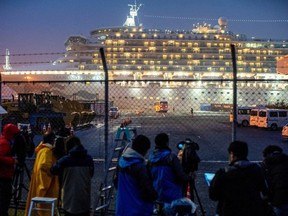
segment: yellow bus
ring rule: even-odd
[[[168,110],[168,102],[166,101],[157,101],[156,103],[155,101],[154,108],[155,106],[155,111],[158,112],[167,112]]]

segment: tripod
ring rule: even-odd
[[[203,216],[205,216],[206,212],[204,209],[201,201],[197,190],[195,185],[195,181],[194,179],[188,182],[188,183],[190,187],[191,191],[191,199],[194,203],[194,192],[195,194],[195,195],[197,199],[202,215]],[[186,190],[188,186],[187,184],[187,187],[184,189]]]
[[[192,195],[194,190],[198,203],[199,204],[202,215],[203,216],[205,216],[206,212],[204,209],[201,201],[197,190],[195,186],[195,181],[193,180],[188,183],[189,184],[191,189],[192,189]],[[193,202],[194,200],[194,195],[191,196],[192,200]]]
[[[24,163],[18,164],[16,166],[14,175],[12,181],[12,198],[15,204],[15,210],[14,215],[17,216],[18,207],[20,203],[22,196],[22,191],[24,188],[27,192],[28,190],[29,189],[25,186],[24,181],[24,171],[28,177],[28,178],[30,182],[31,177],[27,166],[25,162]]]

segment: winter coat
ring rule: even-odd
[[[133,149],[128,148],[119,159],[118,167],[117,182],[116,216],[151,216],[153,213],[153,201],[155,201],[157,197],[157,193],[153,188],[153,183],[150,175],[147,169],[144,157]]]
[[[12,179],[12,178],[14,174],[14,166],[16,162],[16,161],[13,157],[13,155],[11,145],[13,143],[14,137],[16,134],[20,132],[20,130],[15,125],[11,124],[8,124],[4,126],[1,138],[0,139],[0,178],[8,179]]]
[[[175,200],[183,197],[182,189],[183,185],[187,183],[188,181],[193,180],[189,176],[185,174],[178,158],[176,154],[172,153],[170,149],[166,148],[162,149],[155,149],[149,157],[149,166],[151,170],[153,180],[153,184],[158,194],[158,201],[166,203],[170,203]]]
[[[61,192],[62,208],[66,211],[72,214],[78,214],[85,213],[90,211],[91,193],[91,179],[94,174],[94,165],[93,158],[88,154],[86,149],[81,145],[77,145],[70,150],[68,155],[61,158],[53,165],[51,169],[51,173],[55,175],[60,175],[62,184],[61,187]]]
[[[264,214],[262,210],[263,201],[261,197],[261,191],[264,195],[267,194],[267,189],[264,177],[261,168],[258,164],[252,163],[247,160],[240,160],[234,162],[227,167],[223,169],[218,170],[215,175],[213,179],[209,188],[209,195],[211,199],[215,201],[219,201],[218,206],[218,211],[221,216],[263,216]]]
[[[32,173],[30,183],[29,191],[26,202],[26,208],[25,215],[28,215],[29,206],[32,198],[35,197],[49,197],[58,198],[59,192],[59,181],[58,177],[51,174],[50,169],[56,161],[56,157],[53,153],[53,146],[48,143],[40,143],[35,149],[36,156]],[[39,215],[46,216],[50,215],[50,212],[39,211]]]
[[[269,189],[269,199],[271,202],[273,206],[279,206],[284,204],[288,204],[288,157],[287,155],[283,153],[278,153],[280,154],[271,154],[273,155],[267,157],[264,161],[266,178],[268,183]]]

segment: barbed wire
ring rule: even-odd
[[[10,62],[11,65],[16,65],[31,64],[45,64],[50,63],[51,64],[55,61],[44,61],[30,62],[26,61],[28,62]],[[0,65],[4,65],[5,63],[4,62],[0,62]]]
[[[41,52],[39,53],[24,53],[12,54],[8,55],[11,57],[12,56],[16,56],[14,57],[19,56],[30,56],[45,55],[62,55],[66,53],[64,52],[55,52],[49,53],[45,52]],[[6,54],[0,54],[1,58],[2,57],[6,56]]]
[[[218,21],[218,18],[207,18],[201,17],[203,18],[189,17],[180,17],[168,16],[150,15],[144,15],[144,17],[151,18],[168,19],[176,19],[189,20],[193,20],[210,21]],[[268,19],[264,20],[252,19],[226,19],[227,21],[232,22],[254,22],[271,23],[288,23],[288,19]]]

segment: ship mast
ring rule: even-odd
[[[10,62],[10,53],[8,49],[6,49],[5,61],[5,65],[3,65],[3,69],[6,70],[11,70],[12,68]]]
[[[130,8],[130,13],[127,17],[125,23],[124,22],[123,26],[136,26],[135,21],[135,17],[139,16],[138,15],[138,13],[137,13],[140,8],[143,5],[141,4],[140,3],[138,7],[135,0],[135,4],[134,5],[128,4],[128,5]]]

